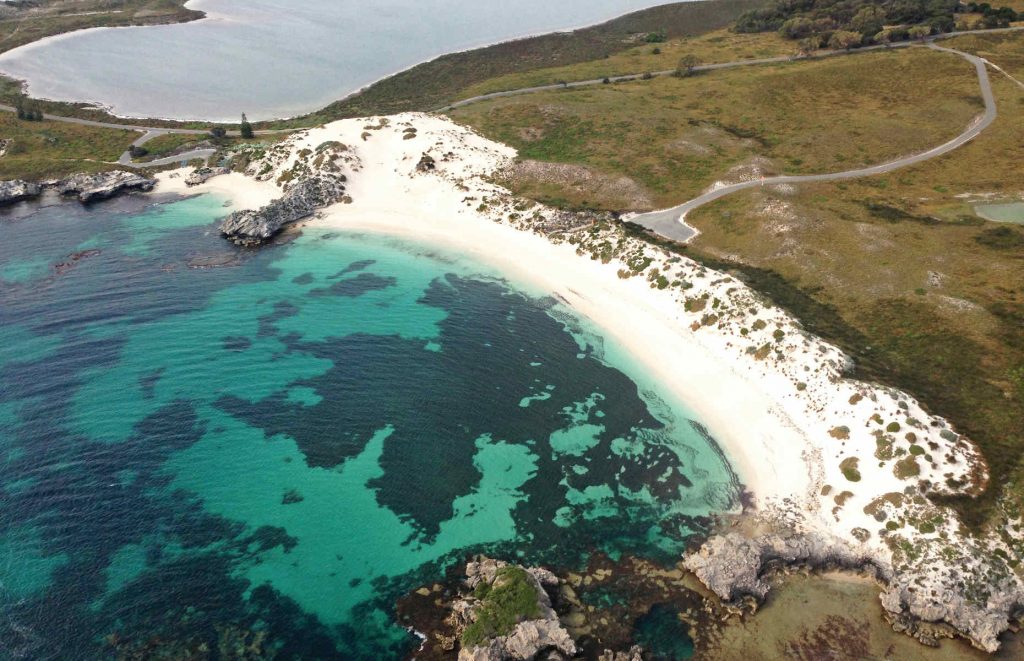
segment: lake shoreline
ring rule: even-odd
[[[19,81],[29,98],[49,103],[73,106],[101,112],[111,119],[134,122],[151,121],[188,125],[196,123],[228,124],[230,119],[186,118],[165,116],[160,113],[123,113],[116,110],[116,103],[98,100],[57,96],[44,93],[35,96],[30,78],[4,69],[5,61],[84,34],[128,28],[158,27],[190,23],[231,22],[238,18],[230,14],[214,11],[207,7],[209,0],[188,0],[184,7],[204,14],[186,21],[166,23],[91,27],[58,33],[0,53],[0,76]],[[517,35],[482,41],[472,45],[450,49],[440,48],[410,64],[384,73],[347,91],[343,90],[333,94],[329,100],[313,102],[308,108],[279,116],[257,119],[257,123],[287,122],[315,114],[334,104],[339,104],[358,96],[381,82],[449,56],[455,56],[546,36],[571,33],[606,25],[628,16],[673,3],[649,2],[643,6],[582,23],[553,28],[540,28]],[[248,113],[256,119],[260,113],[257,109]]]

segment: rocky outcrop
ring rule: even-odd
[[[88,203],[108,199],[127,192],[140,191],[147,192],[152,190],[156,184],[156,180],[142,176],[138,174],[124,171],[113,171],[96,174],[82,173],[73,175],[55,183],[55,187],[60,194],[67,196],[76,196],[81,203]]]
[[[766,534],[752,538],[735,532],[711,537],[697,552],[685,557],[684,565],[725,602],[737,603],[747,596],[761,601],[771,589],[767,579],[774,569],[805,565],[815,569],[845,569],[869,572],[885,584],[880,600],[895,630],[908,633],[926,645],[936,645],[939,637],[965,636],[977,647],[992,653],[999,648],[999,636],[1010,627],[1010,620],[1024,610],[1024,592],[1013,575],[991,561],[992,554],[981,549],[967,553],[987,572],[968,565],[953,570],[923,557],[913,564],[902,565],[896,570],[853,548],[846,542],[817,533]],[[964,577],[987,575],[988,580],[966,583]],[[971,542],[969,538],[963,542],[969,547]]]
[[[227,174],[231,171],[225,167],[201,167],[196,169],[186,177],[185,184],[190,187],[201,185],[210,179],[217,176]]]
[[[598,661],[643,661],[643,649],[639,646],[635,646],[626,652],[606,650],[598,657]]]
[[[952,637],[953,632],[935,628],[936,624],[945,624],[968,637],[975,646],[988,652],[996,652],[1000,646],[999,636],[1011,626],[1011,618],[1019,618],[1024,609],[1024,594],[1014,580],[1007,576],[989,576],[990,584],[978,582],[968,586],[971,590],[951,589],[941,584],[932,589],[922,589],[919,573],[901,573],[891,580],[881,596],[881,601],[895,630],[905,632],[926,644],[937,645],[937,637]]]
[[[20,180],[14,180],[10,181],[0,181],[0,206],[38,197],[42,191],[42,187],[37,183]]]
[[[554,661],[569,658],[575,655],[575,642],[556,620],[533,620],[519,623],[511,634],[493,639],[487,647],[478,646],[468,650],[463,647],[458,656],[459,661],[529,661],[540,658],[541,652],[547,652],[542,656],[547,661]]]
[[[507,587],[517,581],[531,589],[536,596],[536,606],[529,618],[516,622],[511,631],[489,636],[471,645],[464,645],[459,652],[459,661],[528,661],[534,659],[556,660],[572,658],[577,652],[575,642],[559,621],[545,587],[557,588],[559,581],[550,571],[537,568],[525,568],[489,558],[481,557],[467,564],[465,586],[472,591],[454,603],[450,617],[460,638],[465,642],[466,631],[482,618],[488,610],[498,607],[488,601],[488,595]]]
[[[258,210],[249,210],[234,212],[221,222],[220,231],[224,236],[237,244],[245,246],[256,246],[265,243],[289,224],[307,217],[322,208],[340,201],[345,194],[345,185],[342,177],[320,174],[306,178],[291,186],[283,196]]]
[[[724,601],[735,602],[746,596],[752,596],[759,600],[765,597],[771,587],[765,578],[774,563],[788,566],[800,564],[820,568],[836,568],[859,569],[873,567],[871,559],[852,550],[843,542],[811,534],[769,534],[750,538],[735,532],[711,537],[696,553],[687,556],[683,565],[695,574],[704,584]]]

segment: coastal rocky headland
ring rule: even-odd
[[[936,635],[960,635],[981,649],[993,652],[1024,606],[1020,561],[1024,555],[1024,525],[1018,513],[1004,511],[1001,520],[981,528],[968,528],[947,499],[977,497],[988,488],[988,466],[973,442],[904,391],[851,378],[852,359],[836,347],[806,332],[798,321],[733,275],[708,268],[680,252],[645,241],[636,229],[609,216],[559,211],[514,196],[495,182],[516,163],[517,152],[441,117],[411,113],[385,118],[344,120],[298,134],[260,153],[246,154],[246,175],[274,189],[276,200],[258,210],[237,212],[226,218],[221,229],[231,240],[257,244],[302,217],[330,227],[440,236],[499,260],[510,254],[583,314],[591,315],[638,354],[677,396],[691,405],[730,458],[753,497],[742,518],[750,524],[711,538],[685,560],[686,566],[724,601],[764,598],[770,584],[763,579],[778,566],[868,569],[882,586],[881,602],[894,626],[932,644]]]
[[[421,639],[421,645],[410,657],[426,661],[454,660],[463,661],[564,661],[575,658],[595,658],[601,661],[641,661],[646,656],[642,647],[621,640],[621,632],[611,650],[591,639],[582,623],[586,619],[579,609],[582,605],[572,585],[545,568],[528,567],[482,556],[476,556],[451,572],[445,582],[420,587],[400,599],[397,605],[399,619]],[[600,564],[588,575],[570,574],[571,580],[579,588],[585,580],[587,588],[610,587],[613,571]],[[663,596],[656,593],[640,599],[642,612],[649,610],[647,602]],[[630,638],[632,618],[627,618],[629,622],[623,629]],[[581,649],[576,638],[588,641],[587,649]]]
[[[131,192],[150,192],[158,181],[135,173],[123,171],[112,171],[98,174],[83,173],[75,174],[63,179],[46,181],[40,183],[17,180],[0,182],[0,206],[37,198],[47,189],[53,189],[62,196],[75,197],[82,203],[86,204],[107,199]]]
[[[34,182],[28,182],[21,180],[13,180],[0,182],[0,205],[12,204],[17,202],[35,198],[41,195],[42,191],[42,186]]]
[[[346,175],[343,168],[359,167],[357,161],[343,143],[328,141],[317,145],[315,149],[304,148],[292,154],[286,149],[273,148],[256,167],[251,164],[246,173],[264,181],[269,181],[268,175],[274,174],[273,181],[284,193],[260,209],[235,211],[221,222],[220,229],[222,234],[236,244],[244,246],[257,246],[269,240],[289,224],[308,217],[327,206],[346,200]],[[218,172],[205,169],[199,176],[209,178]],[[193,173],[185,183],[193,187],[197,173]]]
[[[81,203],[89,203],[108,199],[124,193],[137,191],[142,192],[147,192],[152,190],[156,184],[156,180],[132,172],[122,171],[114,171],[96,174],[83,173],[70,176],[57,182],[52,186],[63,196],[75,196]]]

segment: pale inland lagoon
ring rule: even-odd
[[[505,0],[496,3],[470,0],[306,0],[300,3],[288,0],[195,0],[186,6],[208,13],[205,20],[176,25],[91,30],[62,35],[0,55],[0,72],[28,82],[32,96],[65,101],[91,101],[111,108],[116,115],[194,120],[236,121],[242,111],[255,120],[296,116],[324,106],[392,73],[444,54],[520,37],[593,24],[639,9],[665,3],[648,0]]]
[[[976,205],[974,208],[975,212],[981,217],[991,221],[1017,224],[1024,225],[1024,202],[1010,202],[1012,203],[990,204]]]

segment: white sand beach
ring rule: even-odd
[[[754,499],[753,516],[788,529],[818,532],[869,558],[886,572],[924,581],[940,604],[964,569],[942,557],[949,540],[960,536],[957,514],[920,496],[976,493],[987,481],[988,470],[975,446],[903,392],[846,378],[850,361],[839,349],[803,331],[798,322],[733,277],[624,235],[615,227],[576,228],[552,233],[560,212],[522,202],[491,180],[516,157],[514,149],[489,141],[441,116],[406,114],[388,118],[346,120],[298,134],[249,168],[262,182],[240,174],[218,177],[197,189],[229,196],[240,208],[256,208],[281,192],[274,179],[297,168],[308,170],[307,158],[324,142],[344,143],[350,204],[336,203],[305,223],[321,227],[384,233],[439,244],[470,255],[561,298],[629,350],[663,386],[692,409],[722,447]],[[603,240],[618,247],[607,263],[590,257]],[[160,190],[182,191],[183,176],[163,174]],[[903,568],[902,542],[916,548],[916,566]],[[979,540],[958,540],[968,564]],[[433,156],[435,168],[417,168],[424,153]],[[631,255],[650,259],[636,275]]]

